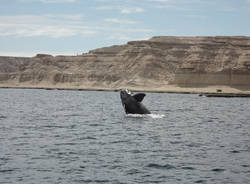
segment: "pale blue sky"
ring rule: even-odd
[[[153,36],[224,36],[239,35],[246,36],[250,36],[250,0],[1,0],[0,11],[0,55],[27,56],[33,56],[37,53],[47,53],[55,55],[60,54],[71,54],[75,55],[87,52],[92,49],[117,44],[124,44],[129,41],[147,39]]]

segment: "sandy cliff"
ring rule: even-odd
[[[0,57],[0,86],[13,87],[40,87],[71,88],[94,89],[113,89],[126,88],[158,91],[183,91],[196,88],[200,90],[214,86],[218,87],[223,86],[231,89],[243,90],[250,93],[250,37],[162,37],[154,37],[145,41],[131,41],[124,45],[120,45],[96,49],[78,56],[55,56],[39,54],[35,57],[30,58]]]

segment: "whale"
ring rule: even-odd
[[[124,108],[126,114],[151,114],[149,110],[141,103],[144,98],[146,95],[145,93],[141,93],[131,94],[133,93],[126,89],[120,91],[120,96],[123,108]]]

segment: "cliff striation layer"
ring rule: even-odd
[[[149,90],[157,91],[157,89],[164,91],[169,86],[175,86],[179,88],[185,88],[189,87],[193,88],[211,86],[225,86],[244,89],[248,90],[250,86],[250,37],[177,37],[159,36],[143,41],[131,41],[124,45],[117,45],[93,50],[78,56],[54,56],[43,54],[39,54],[33,58],[0,57],[0,86],[5,87],[37,87],[66,88],[93,89],[114,89],[127,88]]]

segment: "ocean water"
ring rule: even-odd
[[[195,95],[179,94],[147,93],[143,103],[153,114],[149,115],[125,115],[120,101],[119,92],[71,91],[29,89],[0,89],[0,184],[17,183],[48,183],[52,184],[85,183],[174,183],[250,183],[250,98],[208,98]]]

